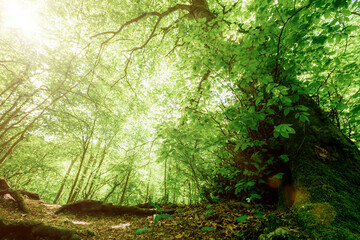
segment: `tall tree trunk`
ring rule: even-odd
[[[127,188],[129,181],[132,170],[129,170],[129,171],[126,177],[124,187],[122,192],[121,197],[119,204],[120,205],[122,205],[124,201],[126,193]]]
[[[65,185],[67,179],[72,169],[73,165],[76,161],[76,160],[78,157],[77,155],[71,162],[65,175],[63,179],[62,183],[56,196],[53,202],[55,205],[59,199],[61,195]]]
[[[86,155],[89,144],[88,140],[84,141],[83,150],[79,167],[77,173],[70,191],[69,196],[67,202],[68,203],[72,202],[74,199],[74,192],[77,185],[78,180],[81,172],[82,170],[82,168]]]
[[[189,200],[189,204],[192,204],[192,196],[191,185],[191,181],[189,181],[189,186],[188,184],[189,190],[188,198]]]
[[[149,175],[148,179],[146,191],[145,202],[148,202],[149,201],[148,196],[149,198],[149,191],[151,179],[151,176],[152,172],[150,167],[150,169]]]
[[[89,178],[87,182],[87,184],[84,189],[85,191],[84,199],[88,199],[92,194],[93,189],[97,179],[99,177],[99,173],[105,158],[107,151],[107,150],[109,143],[108,144],[104,146],[103,151],[101,155],[101,157],[97,167],[96,167],[95,171],[91,171],[93,172],[89,175]]]
[[[167,159],[165,159],[164,164],[164,203],[168,202],[167,201]]]
[[[359,229],[360,221],[360,207],[359,203],[360,195],[360,152],[354,144],[345,136],[340,131],[321,110],[315,102],[308,97],[303,96],[299,103],[306,106],[310,109],[309,124],[304,124],[294,121],[294,116],[289,116],[289,121],[293,121],[293,126],[296,131],[296,135],[290,137],[290,141],[284,141],[283,144],[285,151],[290,157],[290,164],[289,168],[291,176],[290,181],[285,184],[280,191],[279,200],[279,206],[290,206],[295,212],[299,223],[303,224],[305,230],[314,232],[316,228],[317,239],[360,239],[360,233]]]
[[[73,191],[79,190],[75,187],[77,187],[77,183],[79,179],[86,156],[87,152],[89,148],[90,142],[92,138],[94,131],[97,119],[95,118],[93,121],[93,123],[90,130],[89,131],[87,136],[83,136],[82,139],[82,145],[83,149],[81,158],[80,165],[73,184],[68,198],[67,203],[73,202],[75,200],[77,193]]]
[[[124,179],[120,182],[117,182],[118,175],[117,177],[116,175],[114,184],[113,186],[109,192],[105,197],[103,201],[106,202],[109,198],[115,191],[117,187],[123,183]]]
[[[73,199],[71,200],[72,202],[75,201],[84,188],[83,187],[85,179],[87,176],[88,171],[92,162],[95,161],[94,158],[95,157],[91,154],[89,158],[84,165],[83,170],[81,174],[81,177],[76,186],[75,191],[73,195]]]

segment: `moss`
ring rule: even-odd
[[[75,231],[63,228],[46,225],[41,222],[35,221],[18,221],[10,222],[0,219],[0,239],[9,239],[20,240],[24,239],[31,240],[40,239],[63,240],[79,240],[80,238]]]
[[[104,203],[99,201],[89,200],[82,200],[74,203],[68,204],[63,206],[56,211],[57,214],[62,212],[78,214],[97,215],[122,215],[126,214],[129,215],[144,216],[148,216],[157,213],[156,210],[144,209],[139,208],[131,206],[120,206],[109,204]],[[167,211],[163,211],[163,213],[168,213],[170,214],[175,212],[172,209]]]
[[[86,228],[82,231],[84,235],[89,236],[96,236],[97,235],[95,231],[93,229],[89,228]]]
[[[259,240],[294,240],[298,238],[292,233],[292,232],[287,229],[283,227],[280,227],[278,228],[272,232],[271,232],[268,234],[262,234],[259,236]]]
[[[264,220],[264,233],[269,233],[276,230],[278,228],[286,224],[286,223],[275,214],[269,214],[271,215],[267,215]]]
[[[358,202],[360,199],[360,161],[358,160],[360,156],[360,151],[342,134],[310,99],[304,97],[301,104],[309,107],[310,119],[310,123],[306,125],[300,123],[292,125],[298,134],[283,142],[284,148],[290,159],[290,166],[292,179],[296,190],[296,196],[293,208],[296,212],[296,216],[299,222],[311,238],[326,239],[360,239],[360,214],[358,210]],[[322,159],[315,151],[316,145],[324,150],[326,157]],[[327,215],[321,213],[325,211],[329,211]],[[294,121],[290,119],[288,121]]]
[[[2,195],[7,194],[7,193],[11,195],[11,196],[15,201],[17,205],[19,210],[25,213],[30,213],[30,212],[26,205],[24,201],[24,199],[19,192],[20,191],[15,190],[8,188],[10,189],[2,190],[0,191],[0,195]]]
[[[296,212],[296,216],[299,222],[303,225],[328,225],[332,223],[334,221],[337,214],[335,208],[328,203],[309,203],[311,204],[306,204],[298,208]]]
[[[33,228],[32,234],[35,238],[36,239],[43,238],[47,239],[60,240],[77,240],[81,238],[72,230],[45,225],[46,224],[42,224],[37,226]]]

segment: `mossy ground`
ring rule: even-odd
[[[248,207],[235,202],[228,202],[210,205],[204,204],[189,206],[180,206],[171,218],[160,219],[155,226],[152,239],[258,239],[259,235],[265,232],[271,232],[280,226],[284,226],[296,235],[300,236],[302,231],[297,227],[291,214],[277,211],[271,208],[254,209],[254,206]],[[135,237],[136,230],[146,227],[153,228],[153,216],[145,217],[124,215],[118,216],[92,215],[54,214],[57,209],[50,206],[46,206],[41,201],[25,199],[26,203],[31,213],[27,214],[22,213],[15,208],[11,204],[6,206],[0,204],[0,214],[1,218],[11,221],[17,221],[30,220],[39,221],[47,225],[74,230],[79,234],[82,239],[94,240],[109,239],[151,239],[151,231],[144,232]],[[268,216],[271,216],[268,221]]]
[[[153,231],[146,231],[135,237],[135,232],[143,227],[153,228],[153,217],[122,215],[118,216],[73,214],[65,213],[55,214],[57,207],[37,200],[24,199],[31,213],[25,214],[16,209],[15,204],[0,204],[0,218],[10,222],[31,221],[37,221],[49,226],[76,231],[81,238],[89,240],[114,239],[165,239],[169,240],[178,239],[258,239],[262,233],[262,238],[267,240],[274,239],[266,237],[279,230],[286,231],[288,236],[292,239],[335,239],[327,238],[337,230],[331,224],[336,216],[335,209],[329,204],[322,205],[318,204],[309,204],[297,211],[279,211],[270,206],[263,208],[236,202],[219,203],[210,205],[206,204],[201,204],[189,206],[178,206],[176,212],[169,218],[159,219]],[[352,233],[343,231],[342,239],[351,239]],[[276,239],[290,239],[277,237]],[[299,227],[306,225],[306,228]],[[161,208],[166,210],[166,206]]]

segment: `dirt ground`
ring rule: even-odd
[[[270,231],[269,226],[269,216],[275,216],[275,221],[280,221],[282,225],[287,224],[287,230],[296,234],[301,230],[291,223],[293,220],[289,214],[269,208],[256,208],[235,202],[231,202],[215,204],[203,204],[188,206],[178,206],[175,213],[171,215],[158,215],[154,225],[154,216],[143,217],[126,215],[116,216],[109,216],[100,214],[91,216],[82,214],[72,214],[66,213],[54,214],[60,205],[51,204],[36,200],[25,199],[26,204],[30,210],[30,214],[24,214],[17,209],[15,203],[8,201],[0,203],[0,217],[8,222],[17,222],[27,220],[38,221],[47,225],[74,230],[77,232],[81,239],[93,240],[108,239],[167,239],[171,240],[176,239],[258,239],[260,234],[266,231]],[[161,207],[166,210],[166,205]]]

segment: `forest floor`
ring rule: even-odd
[[[55,214],[60,205],[48,204],[38,200],[25,199],[26,204],[30,210],[30,214],[25,214],[16,209],[15,204],[9,201],[5,204],[0,204],[0,218],[10,222],[17,222],[27,220],[38,221],[48,225],[74,230],[78,233],[82,239],[161,239],[258,239],[261,233],[274,231],[277,225],[286,226],[286,230],[296,235],[302,231],[296,225],[291,213],[280,212],[271,207],[263,208],[257,208],[248,204],[236,202],[232,202],[213,204],[203,204],[183,206],[177,206],[176,211],[171,217],[159,219],[154,226],[154,216],[143,217],[126,215],[114,216],[97,215],[90,216],[82,214],[78,215],[65,213]],[[149,229],[135,236],[135,231],[149,227]],[[167,206],[162,206],[165,210]]]

